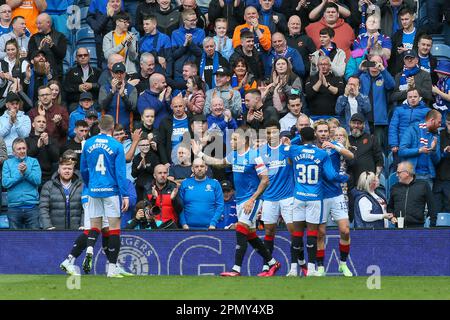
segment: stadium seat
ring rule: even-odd
[[[432,47],[431,51],[432,55],[433,55],[439,59],[442,58],[449,59],[450,61],[450,46],[449,46],[445,44],[434,44]]]
[[[9,229],[9,222],[7,216],[8,215],[0,215],[0,229]]]
[[[82,28],[76,32],[75,40],[75,44],[76,46],[80,46],[82,44],[91,44],[95,46],[95,38],[94,31],[89,27],[85,27],[87,28]]]
[[[428,217],[425,219],[424,228],[430,228],[430,217]]]
[[[437,215],[436,226],[439,227],[450,227],[450,213],[438,213]]]
[[[441,44],[445,44],[445,39],[444,35],[440,34],[433,34],[432,37],[433,41],[433,45]]]
[[[80,10],[80,20],[81,24],[86,23],[87,23],[87,17],[89,8],[87,7],[81,7]]]
[[[72,57],[72,48],[71,46],[67,46],[66,56],[65,57],[63,61],[63,72],[66,73],[72,66],[74,61]]]
[[[1,192],[1,191],[0,189],[1,194],[1,198],[2,198],[0,211],[7,211],[8,201],[7,196],[7,192]]]
[[[387,189],[386,187],[387,198],[391,197],[390,196],[390,194],[393,184],[394,186],[397,182],[398,184],[398,177],[396,173],[397,172],[394,172],[390,174],[387,182]]]

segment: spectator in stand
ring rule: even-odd
[[[97,101],[99,92],[100,85],[98,83],[101,71],[90,63],[90,53],[88,49],[83,47],[81,47],[76,50],[76,66],[68,70],[65,76],[64,85],[68,107],[70,112],[76,108],[76,104],[80,101],[80,96],[84,93],[89,93],[94,101]]]
[[[127,74],[131,74],[136,73],[136,63],[138,59],[137,36],[128,31],[130,23],[130,17],[128,13],[124,12],[119,12],[112,17],[115,24],[115,29],[104,36],[102,47],[105,59],[108,59],[110,55],[114,53],[119,54],[124,57],[125,61],[126,71]]]
[[[215,35],[213,39],[216,45],[216,51],[220,53],[228,62],[234,51],[231,39],[227,35],[227,31],[228,23],[225,18],[219,18],[215,20],[214,26]]]
[[[296,49],[300,53],[305,69],[305,74],[310,74],[310,61],[309,56],[316,51],[316,47],[314,43],[310,37],[302,30],[302,22],[299,16],[294,15],[289,18],[288,23],[288,32],[286,35],[287,45],[292,48]]]
[[[356,113],[351,116],[350,123],[351,135],[348,137],[355,156],[353,161],[349,165],[348,172],[350,175],[350,179],[348,183],[349,190],[357,183],[356,179],[365,171],[374,172],[379,177],[383,169],[384,165],[383,153],[375,136],[366,132],[364,132],[366,119],[361,113]]]
[[[98,67],[102,68],[103,61],[106,59],[103,54],[103,40],[105,35],[114,30],[115,26],[113,19],[113,16],[120,12],[122,7],[122,0],[91,0],[89,8],[87,18],[87,22],[94,32],[95,38],[96,47],[98,63]]]
[[[251,89],[257,89],[258,85],[254,75],[248,70],[248,66],[246,60],[240,57],[233,61],[232,67],[233,73],[231,80],[231,84],[233,89],[239,92],[241,97],[242,103],[242,113],[246,113],[247,109],[245,105],[245,92]]]
[[[298,95],[290,95],[289,94],[288,99],[287,107],[289,111],[284,117],[280,119],[280,132],[286,131],[290,131],[291,128],[296,124],[298,117],[302,114],[302,110],[303,102],[300,96]]]
[[[278,32],[277,32],[272,35],[272,45],[273,49],[266,55],[265,64],[265,76],[266,78],[270,76],[274,62],[281,57],[285,58],[289,60],[293,71],[298,77],[303,77],[305,74],[305,69],[302,57],[298,52],[298,51],[290,47],[288,47],[286,39],[284,35]]]
[[[347,6],[341,3],[339,3],[339,0],[330,0],[332,1],[324,0],[313,0],[313,9],[310,11],[309,16],[309,20],[312,21],[316,21],[320,19],[323,15],[326,10],[326,4],[329,3],[333,3],[337,6],[339,15],[344,19],[345,19],[351,16],[351,12]]]
[[[436,177],[435,165],[436,167],[440,161],[441,157],[439,136],[437,133],[438,128],[441,126],[442,116],[440,112],[436,110],[430,110],[426,115],[425,122],[420,123],[416,123],[408,127],[405,133],[401,136],[399,149],[398,151],[399,157],[412,163],[416,175],[416,179],[425,180],[432,188],[433,181]]]
[[[313,123],[313,122],[307,115],[302,113],[297,119],[295,126],[291,127],[290,134],[285,136],[290,139],[292,144],[301,144],[301,139],[300,132],[302,128],[307,127],[312,127]]]
[[[267,26],[272,34],[279,32],[283,34],[287,33],[287,23],[285,15],[278,11],[274,9],[275,0],[259,0],[260,5],[258,22],[262,25]]]
[[[184,98],[188,111],[192,114],[203,114],[203,111],[205,103],[205,93],[204,89],[205,85],[203,81],[199,76],[195,75],[188,78],[186,82],[187,90]]]
[[[141,54],[146,53],[152,53],[154,60],[156,59],[159,66],[164,69],[165,74],[169,76],[172,75],[172,68],[173,62],[171,54],[171,41],[169,36],[158,31],[157,26],[157,18],[153,15],[143,17],[143,27],[145,34],[140,38],[139,43],[139,51]],[[142,55],[141,57],[141,65],[142,63]]]
[[[155,110],[155,116],[154,127],[158,129],[162,120],[170,113],[169,104],[170,106],[171,94],[172,90],[170,86],[167,86],[164,74],[155,73],[150,76],[149,81],[150,89],[146,90],[138,97],[137,108],[138,112],[142,115],[144,109],[149,106]]]
[[[398,164],[396,172],[399,180],[398,183],[391,187],[390,193],[390,197],[388,205],[388,212],[393,213],[395,217],[404,217],[404,228],[423,228],[425,221],[425,206],[427,206],[428,214],[430,218],[430,226],[432,227],[436,226],[436,219],[437,213],[434,205],[432,192],[429,184],[424,181],[419,180],[415,174],[414,165],[406,161]],[[393,223],[397,219],[393,219]]]
[[[216,226],[217,229],[235,229],[238,219],[236,209],[236,201],[234,195],[234,191],[230,181],[224,180],[220,182],[222,189],[224,200],[224,210]]]
[[[180,144],[177,149],[177,158],[169,168],[169,175],[168,179],[175,182],[179,187],[183,181],[193,175],[192,168],[191,157],[190,146],[184,145],[185,144]],[[212,169],[208,167],[206,174],[209,178],[213,177]]]
[[[371,130],[377,138],[383,151],[387,149],[387,128],[389,124],[388,115],[388,95],[395,86],[395,81],[391,74],[388,72],[383,63],[383,57],[376,55],[369,57],[369,61],[376,63],[373,67],[366,68],[362,68],[362,72],[359,77],[361,85],[360,92],[369,97],[370,105],[372,106],[371,111],[368,115],[368,122]]]
[[[155,110],[150,107],[146,107],[148,108],[145,108],[141,116],[141,117],[140,121],[136,122],[136,128],[140,128],[142,131],[142,137],[145,137],[149,139],[151,143],[152,149],[153,147],[156,152],[158,150],[157,145],[157,144],[159,140],[159,131],[154,128],[153,123],[154,125],[155,115]]]
[[[132,163],[132,175],[135,179],[135,183],[137,196],[138,201],[142,200],[149,190],[150,186],[153,181],[153,175],[155,166],[159,164],[160,162],[158,155],[152,147],[148,136],[145,136],[140,139],[138,146],[140,153],[135,156]]]
[[[436,169],[436,177],[433,188],[434,200],[436,207],[436,212],[450,212],[450,113],[447,113],[445,120],[445,128],[439,132],[440,138],[440,146],[439,146],[442,157]]]
[[[230,110],[225,110],[224,105],[223,99],[219,97],[215,97],[217,98],[212,98],[211,105],[211,114],[207,116],[208,128],[209,132],[216,132],[216,136],[221,136],[225,144],[226,130],[233,130],[237,129],[237,125],[236,120],[232,118]]]
[[[69,117],[69,125],[68,134],[69,138],[74,138],[75,134],[74,130],[76,122],[80,120],[84,120],[86,118],[89,111],[93,111],[96,112],[95,108],[93,108],[93,98],[91,92],[83,92],[80,96],[78,108],[72,112]],[[97,118],[100,118],[100,113],[97,113]]]
[[[240,35],[240,45],[235,48],[233,53],[230,58],[230,64],[235,66],[237,59],[241,58],[245,60],[245,63],[249,72],[255,76],[256,80],[262,80],[264,76],[264,67],[261,54],[257,50],[254,45],[254,34],[247,30],[243,30]]]
[[[435,102],[432,107],[440,111],[444,120],[449,112],[450,106],[450,62],[445,60],[440,60],[434,72],[438,75],[437,85],[432,87],[432,90],[435,97]],[[445,123],[443,122],[442,126],[445,127]]]
[[[229,69],[229,63],[220,53],[216,51],[216,46],[213,37],[206,37],[203,41],[203,48],[201,57],[200,62],[199,74],[202,79],[208,87],[208,89],[212,89],[216,87],[214,73],[220,68],[225,68]]]
[[[2,175],[1,176],[2,169],[1,171],[4,161],[5,161],[9,158],[8,157],[6,145],[3,138],[0,135],[0,185],[1,187]],[[0,197],[0,209],[2,206],[2,197]]]
[[[172,5],[170,0],[157,0],[158,5],[153,14],[157,17],[158,30],[164,34],[171,35],[180,25],[180,20],[181,14],[178,9],[178,7]]]
[[[42,86],[38,88],[38,102],[36,107],[31,110],[28,114],[32,122],[37,115],[41,115],[45,116],[46,120],[46,131],[50,137],[54,139],[58,144],[60,148],[66,143],[68,130],[68,120],[69,116],[66,108],[58,104],[53,103],[52,99],[52,95],[50,87],[46,86]]]
[[[381,33],[387,36],[392,37],[401,27],[399,13],[402,9],[407,8],[415,9],[415,5],[414,0],[380,0],[376,2],[380,9],[381,17]],[[394,50],[398,49],[394,47]]]
[[[201,11],[198,6],[196,2],[198,2],[195,0],[181,0],[180,7],[179,5],[178,9],[181,14],[186,10],[194,10],[195,13],[197,17],[197,22],[196,26],[201,29],[207,29],[208,25],[207,20],[205,16]],[[183,22],[180,15],[180,25],[184,24],[183,23]]]
[[[369,98],[367,96],[360,93],[360,81],[358,77],[350,77],[346,86],[345,87],[344,94],[338,97],[335,108],[336,115],[340,116],[340,122],[344,128],[350,131],[350,120],[353,114],[358,113],[363,114],[366,120],[365,127],[365,132],[371,132],[367,120],[368,115],[371,113],[372,106],[371,106]]]
[[[53,77],[61,81],[63,77],[63,60],[66,55],[67,45],[67,39],[64,34],[55,30],[52,26],[52,21],[49,15],[44,12],[37,17],[36,23],[39,31],[32,36],[31,37],[28,44],[28,59],[32,58],[36,52],[43,51],[46,53],[46,57],[51,67]]]
[[[186,88],[187,90],[186,84],[189,77],[193,76],[198,75],[198,68],[197,64],[193,61],[187,61],[183,64],[182,75],[182,79],[175,80],[171,78],[167,78],[168,84],[173,90],[173,95],[175,96],[179,94],[180,93],[183,95],[187,94],[186,93]]]
[[[334,3],[330,2],[325,4],[325,10],[322,19],[317,22],[312,23],[305,28],[305,30],[308,35],[314,42],[317,48],[321,47],[319,32],[325,27],[329,27],[333,29],[335,33],[334,41],[337,47],[343,50],[346,54],[346,58],[349,59],[350,57],[350,50],[352,45],[355,38],[353,30],[342,18],[339,18],[339,7]]]
[[[413,88],[408,90],[406,103],[396,107],[389,124],[389,146],[394,155],[397,156],[398,154],[401,138],[405,133],[408,128],[418,122],[420,123],[424,121],[427,114],[430,110],[423,102],[419,94],[417,89]]]
[[[118,54],[111,54],[109,58],[108,57],[107,67],[102,71],[98,80],[98,83],[99,87],[100,87],[107,84],[111,82],[113,73],[112,72],[112,68],[114,64],[119,63],[125,63],[124,57]]]
[[[138,31],[139,31],[141,38],[146,32],[143,25],[144,19],[146,17],[148,17],[154,15],[154,13],[157,9],[158,7],[158,3],[154,0],[144,0],[146,1],[141,1],[137,8],[135,15],[135,26]]]
[[[6,0],[6,4],[10,6],[12,10],[12,18],[17,17],[15,16],[20,16],[24,17],[26,24],[27,28],[32,35],[38,32],[38,28],[36,24],[37,19],[39,14],[47,9],[47,5],[46,0],[36,0],[32,1],[26,0]]]
[[[407,91],[412,88],[417,88],[419,94],[424,100],[425,104],[429,105],[432,100],[432,85],[430,73],[420,69],[418,65],[418,56],[416,50],[409,50],[404,52],[404,64],[403,71],[401,71],[395,75],[395,88],[390,98],[391,99],[391,103],[399,105],[406,99]]]
[[[211,112],[210,108],[211,104],[212,97],[221,97],[225,104],[225,108],[231,111],[233,119],[237,119],[242,113],[242,104],[240,95],[239,91],[233,90],[230,83],[231,77],[231,71],[225,68],[220,68],[215,72],[216,80],[216,87],[207,91],[206,94],[205,106],[203,111],[204,115],[209,115]]]
[[[431,75],[433,85],[436,84],[438,80],[435,71],[437,64],[437,59],[431,54],[431,50],[433,42],[432,37],[427,34],[423,34],[418,37],[418,49],[419,65],[421,69],[430,73]]]
[[[418,45],[418,40],[421,35],[426,33],[421,29],[416,28],[414,23],[415,15],[415,10],[408,8],[403,8],[399,13],[402,28],[396,32],[392,36],[392,46],[393,50],[391,58],[389,61],[389,69],[391,74],[395,74],[401,71],[403,67],[403,61],[404,53],[409,50],[414,49],[416,50]]]
[[[226,18],[228,26],[227,31],[227,37],[231,38],[236,27],[244,22],[243,18],[246,4],[245,5],[245,1],[235,0],[231,1],[221,0],[211,0],[209,4],[208,14],[208,18],[210,22],[214,23],[220,18]]]
[[[197,158],[193,162],[192,167],[193,177],[188,178],[181,183],[179,194],[183,205],[183,210],[180,215],[180,223],[185,230],[208,230],[216,229],[216,225],[222,214],[224,207],[224,203],[222,189],[218,181],[207,177],[206,172],[208,167],[203,159]]]
[[[299,17],[303,23],[302,32],[306,26],[310,23],[309,14],[315,7],[315,3],[313,1],[301,0],[296,1],[282,1],[280,11],[284,13],[288,19],[289,18],[295,15]]]
[[[205,37],[205,33],[204,30],[196,27],[197,18],[194,10],[188,10],[184,10],[182,14],[183,24],[180,28],[174,30],[171,36],[171,43],[174,62],[174,79],[178,80],[182,78],[183,66],[186,61],[195,61],[200,59],[202,55],[202,43]]]
[[[11,22],[12,12],[11,7],[7,4],[2,4],[0,7],[0,35],[2,35],[10,32],[11,30]]]
[[[14,84],[18,82],[20,87],[20,81],[23,77],[23,70],[26,70],[29,64],[24,58],[20,58],[19,49],[16,39],[11,39],[6,42],[5,48],[6,56],[0,60],[0,99],[6,97],[7,93],[15,87]]]
[[[59,164],[58,171],[54,173],[50,180],[43,185],[41,192],[39,207],[40,211],[40,221],[41,227],[45,230],[58,230],[69,229],[76,230],[83,226],[83,212],[81,198],[83,186],[81,177],[75,169],[76,162],[68,159],[60,159]]]
[[[379,178],[372,172],[366,171],[361,174],[358,180],[357,187],[352,190],[352,195],[354,199],[354,224],[355,228],[361,228],[380,229],[385,228],[384,219],[392,220],[395,221],[392,213],[387,213],[387,201],[384,195],[378,190],[379,184]]]
[[[62,92],[62,90],[60,82],[56,80],[53,80],[49,81],[48,85],[51,90],[52,94],[52,103],[55,104],[60,105],[67,108],[65,105],[65,99],[63,99]]]
[[[344,83],[342,78],[334,75],[331,70],[331,61],[329,57],[325,56],[319,56],[318,63],[319,73],[310,77],[305,85],[305,89],[306,99],[311,116],[313,120],[330,117],[335,115],[335,107],[337,99],[344,91]]]
[[[321,44],[320,49],[316,50],[310,57],[310,63],[311,65],[310,74],[314,75],[318,73],[318,67],[317,67],[319,56],[326,56],[330,58],[331,62],[331,68],[334,75],[340,77],[344,76],[346,64],[345,62],[346,60],[345,52],[341,49],[337,47],[335,42],[332,41],[335,35],[334,31],[331,27],[326,27],[321,29],[319,33],[320,41]]]
[[[152,53],[147,52],[143,52],[140,58],[140,71],[132,76],[133,79],[129,80],[128,82],[133,85],[136,89],[139,95],[150,88],[150,81],[149,83],[150,76],[156,72],[159,73],[164,73],[164,70],[160,66],[156,66],[155,59]]]
[[[242,31],[248,30],[254,34],[254,45],[258,52],[261,53],[269,51],[271,46],[271,34],[269,29],[267,26],[259,24],[258,20],[259,16],[256,8],[248,5],[245,9],[244,16],[245,23],[238,26],[234,29],[233,37],[232,40],[234,49],[240,44],[240,36]]]
[[[29,136],[31,128],[31,123],[30,119],[23,111],[19,110],[21,103],[21,99],[16,93],[10,92],[7,96],[5,101],[7,110],[0,117],[0,137],[2,137],[5,143],[7,148],[7,152],[8,156],[13,156],[13,147],[12,149],[13,141],[17,138],[25,138]]]
[[[129,139],[127,133],[126,133],[123,125],[116,123],[114,127],[113,137],[122,144],[124,149],[126,161],[126,171],[127,179],[133,182],[135,181],[131,174],[132,170],[132,160],[138,153],[137,147],[139,142],[142,136],[142,130],[138,129],[134,130],[131,135],[131,139]]]
[[[32,58],[31,63],[26,69],[25,74],[23,90],[27,95],[31,101],[33,106],[38,99],[37,91],[40,86],[47,85],[50,80],[54,77],[53,72],[47,59],[45,51],[37,51]]]
[[[123,125],[128,132],[131,132],[131,127],[133,124],[133,114],[136,110],[137,100],[137,92],[135,87],[125,81],[126,70],[124,63],[115,63],[112,68],[112,80],[108,84],[100,86],[99,99],[99,103],[100,107],[105,113],[113,116],[116,124],[119,123]]]
[[[58,162],[60,149],[57,142],[45,132],[46,128],[46,118],[42,115],[37,115],[34,119],[32,125],[33,129],[29,136],[25,140],[27,144],[27,155],[38,160],[42,172],[41,185],[50,180],[54,171],[53,172],[54,165]]]
[[[163,119],[159,128],[160,137],[159,146],[159,152],[161,163],[165,164],[170,163],[176,158],[177,151],[176,150],[178,145],[182,142],[184,134],[189,131],[189,118],[186,112],[186,107],[183,97],[177,96],[172,99],[171,106],[173,114],[172,116],[168,116]]]
[[[263,103],[261,95],[261,91],[257,89],[252,89],[246,93],[245,98],[245,102],[248,109],[248,114],[244,115],[246,123],[252,128],[256,130],[263,129],[265,128],[267,123],[274,121],[279,121],[279,116],[277,110],[272,106],[271,101],[266,99]]]
[[[269,91],[269,92],[265,97],[264,102],[268,102],[271,101],[274,107],[281,117],[282,117],[288,113],[287,105],[287,96],[294,94],[300,95],[303,94],[302,86],[302,82],[296,73],[293,72],[291,63],[289,59],[283,57],[275,58],[270,80],[274,89]]]
[[[77,120],[74,126],[74,135],[72,139],[71,139],[61,148],[60,153],[62,156],[69,149],[74,152],[75,168],[79,170],[80,155],[81,155],[85,140],[89,138],[88,136],[89,132],[89,127],[88,123],[84,120]],[[87,117],[98,117],[98,113],[92,110],[87,113]]]
[[[178,194],[178,186],[173,182],[168,180],[168,171],[167,166],[161,164],[154,167],[154,181],[152,185],[151,192],[147,194],[147,199],[155,206],[160,208],[160,214],[155,215],[155,219],[164,223],[171,220],[175,223],[174,228],[178,227],[179,215],[183,209],[181,200]]]
[[[10,229],[39,229],[39,194],[38,189],[41,182],[41,170],[37,160],[27,155],[27,146],[24,138],[16,138],[13,142],[12,147],[14,156],[4,162],[2,170],[2,186],[6,189],[8,198],[8,209],[7,213]]]
[[[16,39],[19,48],[20,58],[26,58],[28,53],[28,45],[30,38],[26,33],[26,27],[24,18],[20,16],[16,16],[11,22],[12,27],[11,31],[0,36],[0,59],[2,59],[6,56],[6,52],[5,48],[6,46],[6,42],[11,39]]]

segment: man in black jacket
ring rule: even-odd
[[[302,31],[302,22],[299,16],[294,15],[289,18],[288,23],[288,30],[289,32],[286,38],[288,46],[293,48],[297,50],[300,54],[304,63],[305,69],[305,74],[310,74],[310,64],[309,55],[313,54],[316,50],[315,44],[312,40],[307,34]]]
[[[264,129],[270,121],[278,121],[279,117],[277,112],[275,108],[270,104],[271,100],[267,98],[263,104],[261,96],[261,91],[258,89],[252,89],[247,92],[245,96],[245,101],[248,111],[245,115],[245,120],[248,125],[255,130]]]
[[[441,156],[441,160],[436,169],[436,178],[433,186],[434,200],[436,207],[436,212],[450,212],[450,113],[447,113],[445,124],[446,124],[446,128],[440,131],[440,140]]]
[[[402,162],[398,164],[397,171],[399,182],[392,187],[390,193],[390,197],[387,210],[389,213],[393,213],[395,217],[405,217],[404,226],[407,228],[423,228],[425,220],[425,205],[428,209],[428,214],[430,217],[430,226],[436,226],[436,213],[431,189],[428,183],[423,180],[416,180],[413,165],[409,162]]]
[[[52,69],[54,77],[60,81],[61,81],[63,76],[63,60],[66,54],[67,46],[67,40],[64,34],[61,33],[52,28],[52,21],[50,17],[47,13],[43,13],[38,16],[36,21],[39,32],[35,34],[30,38],[28,46],[28,59],[32,58],[37,51],[44,51]]]
[[[66,93],[66,97],[69,107],[69,111],[73,111],[78,104],[80,95],[83,92],[91,92],[95,102],[98,98],[99,88],[98,80],[102,71],[90,64],[90,53],[87,48],[81,47],[76,50],[76,59],[77,65],[69,70],[68,71],[65,77],[64,86]]]
[[[237,46],[234,51],[230,58],[230,64],[234,65],[236,60],[240,57],[244,58],[247,64],[248,72],[254,75],[257,80],[262,80],[264,73],[264,68],[262,58],[257,50],[254,46],[254,34],[250,31],[246,30],[241,33],[240,37],[240,41],[241,45]]]
[[[47,181],[50,180],[54,171],[53,169],[59,158],[59,151],[58,142],[51,137],[45,132],[46,128],[46,117],[38,114],[34,119],[32,125],[33,129],[29,136],[25,139],[28,147],[28,156],[33,157],[37,159],[41,168],[42,173],[41,186]]]

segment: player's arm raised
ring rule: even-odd
[[[206,163],[208,165],[217,166],[219,167],[228,165],[227,164],[227,162],[225,158],[221,159],[219,159],[209,156],[205,154],[201,151],[202,147],[201,146],[197,141],[193,140],[191,140],[192,151],[196,157],[202,158]]]

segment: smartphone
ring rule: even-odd
[[[364,61],[362,65],[364,67],[370,68],[371,67],[375,67],[376,65],[376,63],[372,61]]]

